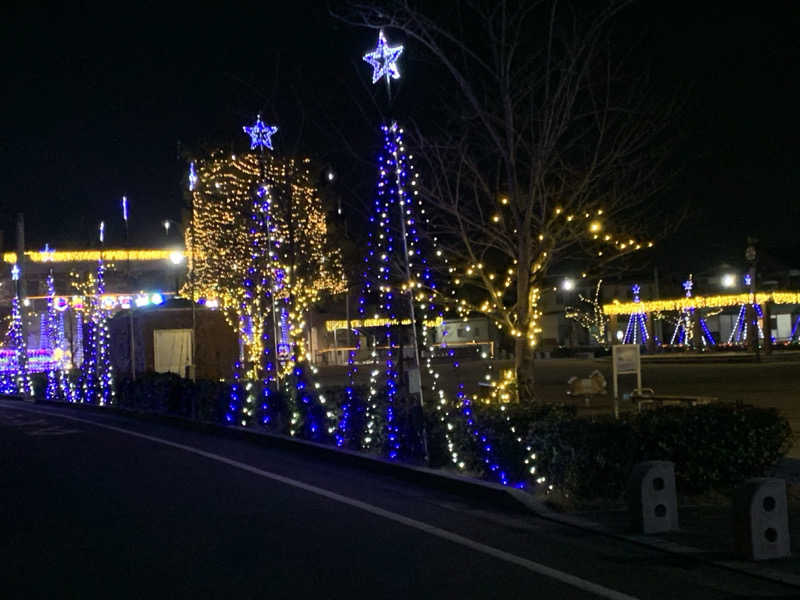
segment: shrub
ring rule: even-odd
[[[194,411],[199,419],[207,421],[219,421],[223,419],[229,386],[222,382],[207,380],[200,380],[193,382],[171,373],[145,373],[133,380],[127,376],[117,381],[117,402],[119,406],[133,410],[171,414],[190,418]]]
[[[635,463],[646,460],[669,460],[675,463],[677,485],[680,491],[691,493],[728,488],[748,478],[763,475],[790,447],[792,435],[788,422],[773,409],[714,404],[694,407],[670,407],[630,415],[619,421],[608,418],[546,418],[531,425],[525,442],[535,456],[536,476],[546,476],[547,483],[568,494],[585,499],[618,499],[621,495],[632,467]]]
[[[688,492],[700,492],[713,488],[730,487],[750,477],[761,476],[783,456],[790,448],[793,435],[789,423],[774,409],[724,404],[713,404],[686,408],[672,407],[641,413],[630,419],[639,439],[639,456],[654,460],[663,459],[675,462],[678,485]]]

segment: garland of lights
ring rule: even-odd
[[[690,308],[724,308],[750,304],[752,300],[750,293],[741,293],[712,296],[699,296],[683,297],[675,299],[653,300],[642,303],[646,312],[653,313],[657,312],[680,311]],[[800,304],[800,291],[774,291],[770,292],[761,292],[754,294],[756,304],[762,305],[768,302],[778,305],[785,304]],[[603,310],[606,315],[629,315],[639,308],[634,302],[624,303],[616,301],[610,304],[603,305]]]

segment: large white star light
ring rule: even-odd
[[[400,79],[400,74],[396,64],[403,49],[402,45],[391,47],[388,46],[387,41],[382,30],[379,33],[378,44],[376,48],[372,51],[363,56],[363,60],[369,63],[373,68],[372,82],[376,83],[382,78],[386,78],[387,84],[392,79]]]
[[[271,138],[278,130],[278,126],[268,126],[263,123],[259,114],[255,123],[252,127],[244,126],[243,129],[246,134],[250,136],[251,140],[251,149],[254,149],[258,147],[265,147],[273,150]]]

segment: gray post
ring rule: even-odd
[[[26,282],[24,277],[25,271],[25,236],[24,213],[18,213],[16,224],[16,263],[19,269],[19,276],[16,287],[16,294],[21,317],[22,336],[24,349],[20,358],[23,364],[18,366],[27,377],[27,366],[28,358],[27,354],[28,342],[28,327],[25,312],[24,300],[27,296]]]

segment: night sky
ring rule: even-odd
[[[352,217],[376,177],[369,161],[374,154],[381,106],[369,84],[370,69],[359,57],[374,45],[375,32],[349,27],[330,17],[324,3],[299,0],[232,8],[219,2],[212,11],[193,4],[179,10],[155,3],[112,8],[112,4],[38,8],[27,6],[7,10],[2,23],[4,102],[0,140],[0,219],[10,248],[14,213],[25,212],[30,246],[85,247],[93,242],[97,220],[109,221],[111,244],[122,242],[119,200],[124,193],[131,199],[131,242],[150,245],[164,242],[162,219],[180,220],[185,161],[180,155],[220,146],[244,152],[248,140],[240,131],[261,110],[266,121],[281,126],[274,140],[277,151],[311,156],[342,174],[342,192]],[[740,261],[748,233],[760,237],[765,251],[792,267],[799,267],[800,171],[797,167],[800,3],[751,3],[748,12],[738,12],[724,3],[660,4],[642,2],[628,10],[616,26],[623,36],[641,38],[635,60],[651,74],[655,93],[668,102],[678,96],[685,106],[675,123],[677,163],[681,168],[663,202],[689,202],[696,212],[683,229],[654,260],[666,268],[701,270],[719,261]],[[404,77],[399,87],[403,114],[426,126],[426,108],[436,93],[435,77],[420,51],[409,44],[400,66]],[[387,31],[391,41],[405,42],[397,32]]]

